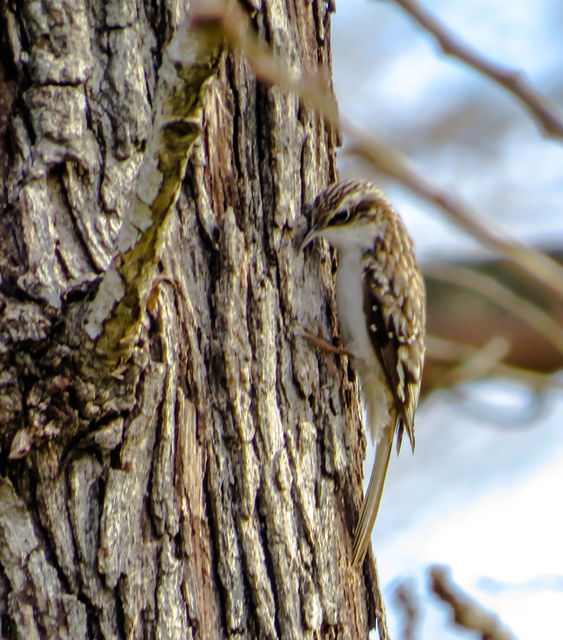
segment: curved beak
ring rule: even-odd
[[[317,237],[318,229],[317,225],[313,225],[305,235],[300,245],[299,250],[302,251]]]

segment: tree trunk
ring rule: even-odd
[[[225,52],[203,97],[202,135],[198,138],[176,203],[159,228],[158,249],[131,347],[117,359],[96,356],[96,341],[85,338],[83,321],[118,250],[116,242],[133,197],[152,126],[158,75],[165,45],[185,20],[186,8],[175,2],[130,3],[47,0],[33,3],[2,3],[1,165],[4,185],[0,231],[0,357],[0,636],[10,638],[361,638],[380,618],[380,637],[386,634],[372,558],[360,574],[349,566],[351,536],[361,495],[361,461],[365,447],[359,426],[357,392],[344,360],[320,352],[301,336],[301,327],[337,334],[332,291],[334,260],[327,248],[318,248],[306,263],[298,249],[302,207],[335,178],[336,132],[292,94],[257,81],[245,57],[238,51]],[[330,75],[329,6],[324,2],[245,2],[256,31],[288,68],[304,73]]]

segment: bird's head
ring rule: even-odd
[[[310,227],[301,245],[302,250],[317,237],[323,237],[332,245],[340,249],[355,248],[371,248],[377,236],[385,232],[384,223],[385,213],[390,210],[391,206],[382,193],[376,186],[367,181],[352,179],[336,183],[322,192],[315,200],[311,208]]]

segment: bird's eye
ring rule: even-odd
[[[374,197],[366,197],[357,204],[355,208],[355,214],[363,214],[367,213],[371,210],[376,209],[382,205],[381,200]]]
[[[331,222],[336,224],[345,222],[348,220],[349,216],[349,211],[347,210],[341,210],[334,214],[334,215]]]

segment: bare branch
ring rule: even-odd
[[[434,361],[457,366],[439,379],[435,379],[431,388],[426,389],[427,394],[433,389],[451,385],[461,382],[475,379],[485,375],[502,377],[514,380],[537,390],[542,390],[548,387],[561,388],[561,383],[552,375],[504,364],[499,357],[495,357],[503,348],[502,342],[491,341],[483,348],[434,336],[429,334],[426,339],[427,345],[426,369]],[[464,366],[468,362],[480,364],[480,366]],[[484,366],[486,359],[488,367]]]
[[[551,342],[559,352],[563,355],[563,328],[550,315],[528,300],[517,295],[497,280],[471,269],[452,265],[445,267],[424,268],[425,276],[460,286],[475,292],[491,301],[497,306],[519,318]]]
[[[458,38],[434,17],[424,10],[416,0],[392,0],[398,5],[404,9],[411,17],[436,39],[443,52],[458,59],[503,87],[519,100],[525,107],[536,121],[540,129],[546,134],[553,137],[563,138],[563,120],[554,107],[547,99],[530,85],[522,72],[501,67],[486,59]]]
[[[552,289],[559,297],[563,299],[563,268],[544,253],[509,236],[489,219],[484,219],[464,201],[452,194],[428,182],[409,166],[408,160],[399,150],[372,133],[362,131],[348,121],[341,119],[342,128],[352,141],[345,152],[349,155],[358,155],[382,172],[404,184],[412,191],[445,211],[449,218],[460,225],[473,236],[486,245],[505,255],[521,268],[545,285]]]
[[[403,581],[398,587],[395,592],[395,597],[398,605],[403,611],[405,620],[402,637],[403,640],[415,640],[416,634],[416,629],[419,623],[421,611],[414,587],[413,585]]]
[[[198,9],[197,17],[205,23],[211,23],[221,30],[227,42],[230,46],[243,52],[248,60],[257,78],[264,81],[278,86],[297,95],[312,108],[316,110],[334,126],[338,127],[338,108],[333,92],[328,88],[330,79],[317,74],[304,75],[292,70],[275,56],[269,46],[255,36],[250,27],[250,22],[247,15],[236,5],[230,4],[228,8],[216,9],[208,12],[203,7]]]
[[[483,347],[474,349],[472,353],[467,355],[458,365],[451,368],[442,379],[440,386],[450,386],[459,383],[479,379],[491,374],[497,366],[501,363],[510,350],[510,343],[504,338],[500,336],[495,336],[488,341]]]
[[[483,640],[515,640],[515,637],[504,628],[496,616],[488,612],[480,605],[461,592],[451,581],[448,571],[444,567],[433,566],[431,570],[431,589],[440,599],[451,606],[456,624],[467,629],[478,631]]]

